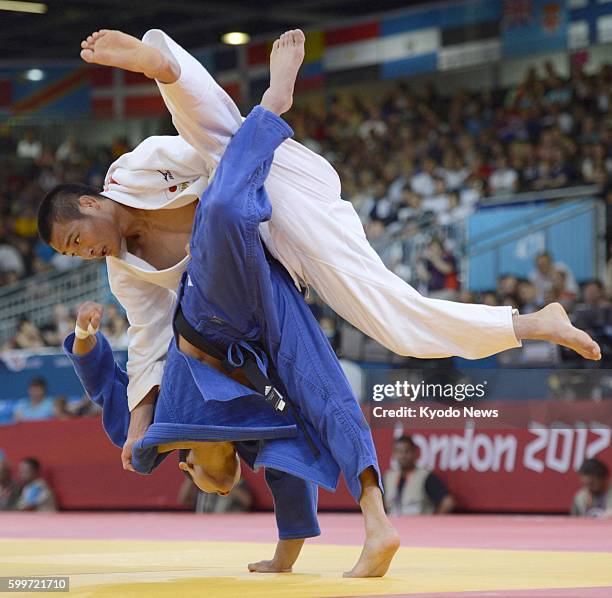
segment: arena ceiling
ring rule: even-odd
[[[273,34],[292,28],[315,28],[325,23],[413,6],[433,3],[421,0],[263,0],[35,0],[47,4],[47,12],[43,14],[18,13],[0,10],[0,60],[74,58],[78,53],[80,40],[94,30],[102,28],[119,29],[135,35],[141,35],[149,28],[162,28],[187,48],[196,48],[219,43],[221,35],[229,31],[244,31],[252,35]]]

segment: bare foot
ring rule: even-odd
[[[595,360],[601,359],[601,351],[599,345],[585,332],[580,330],[573,326],[564,308],[558,303],[552,303],[535,313],[517,316],[513,319],[516,336],[522,340],[541,340],[551,342],[573,350],[586,359]]]
[[[299,555],[304,543],[304,539],[290,539],[288,540],[279,540],[276,547],[274,558],[271,560],[264,560],[257,562],[248,564],[248,568],[250,572],[268,573],[287,573],[292,572],[292,567]]]
[[[280,564],[273,560],[263,560],[258,562],[248,564],[248,569],[250,572],[269,573],[288,573],[292,572],[292,566],[284,567]]]
[[[261,106],[280,116],[292,107],[294,87],[298,72],[304,58],[304,50],[305,36],[301,30],[292,30],[285,33],[274,42],[270,58],[270,86],[264,94],[261,101]]]
[[[158,80],[163,83],[172,83],[179,79],[180,73],[180,67],[173,58],[165,55],[158,49],[145,44],[136,38],[122,32],[113,30],[101,30],[93,33],[81,42],[81,58],[87,62],[106,66],[115,67],[134,72],[142,73],[149,78]]]
[[[399,548],[400,544],[400,540],[399,536],[391,524],[387,522],[384,526],[379,527],[374,531],[367,533],[366,540],[361,554],[358,561],[352,570],[344,573],[342,577],[381,577],[385,575],[395,554]]]

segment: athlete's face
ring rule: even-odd
[[[68,221],[54,223],[51,238],[51,246],[60,253],[85,259],[100,259],[109,256],[118,256],[121,251],[122,240],[119,228],[110,208],[110,202],[83,195],[80,199],[80,212],[84,217]]]

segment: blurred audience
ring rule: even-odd
[[[19,497],[20,489],[13,479],[10,465],[5,459],[0,459],[0,511],[10,510],[14,508]]]
[[[21,511],[56,511],[57,509],[55,496],[47,483],[41,475],[39,460],[30,457],[22,460],[19,464],[18,473],[18,481],[20,488],[20,493],[15,508]]]
[[[569,268],[564,264],[560,262],[553,263],[551,255],[546,252],[542,252],[536,258],[535,267],[529,275],[529,279],[535,287],[538,303],[543,304],[558,300],[556,293],[561,293],[566,292],[571,295],[575,295],[578,289],[577,285]],[[549,296],[549,301],[544,300]]]
[[[463,221],[490,195],[550,189],[588,183],[599,185],[605,197],[612,203],[612,126],[609,119],[612,66],[604,65],[596,74],[588,74],[575,63],[568,78],[563,77],[547,62],[539,75],[536,67],[527,69],[521,83],[509,88],[473,92],[463,89],[449,95],[437,90],[433,82],[418,90],[401,81],[380,99],[344,92],[322,98],[311,97],[287,114],[299,140],[331,161],[341,176],[344,197],[355,205],[370,240],[387,266],[422,292],[439,298],[467,297],[461,288],[460,258],[465,246]],[[2,156],[11,166],[0,170],[0,287],[29,276],[59,268],[72,268],[79,261],[56,254],[36,238],[36,207],[43,194],[57,183],[77,180],[100,186],[109,163],[130,148],[126,138],[116,137],[109,147],[85,147],[72,135],[52,147],[40,132],[30,129],[20,134],[4,126],[0,134]],[[563,264],[554,262],[548,254],[542,254],[527,280],[516,280],[516,289],[476,294],[471,299],[493,305],[510,305],[528,313],[552,301],[560,301],[570,312],[581,297],[572,272]],[[68,328],[66,310],[59,307],[53,322],[41,329],[25,318],[7,348],[36,349],[45,346],[57,346]],[[126,347],[128,322],[112,307],[103,328],[115,347]],[[339,346],[338,326],[326,319],[321,322],[335,348]],[[606,280],[612,283],[612,260]]]
[[[571,515],[589,517],[599,517],[612,518],[612,490],[610,487],[610,472],[608,466],[601,461],[595,458],[591,458],[584,461],[578,472],[580,477],[582,488],[575,494],[571,510]]]
[[[13,349],[35,350],[47,347],[57,347],[61,346],[66,336],[74,330],[75,310],[62,304],[56,304],[53,310],[53,319],[47,325],[39,327],[29,319],[23,318],[19,325],[17,333],[2,349],[6,350]],[[105,335],[114,349],[126,349],[128,342],[127,332],[129,324],[124,313],[116,303],[110,303],[105,306],[105,313],[102,323],[102,331]]]
[[[54,402],[51,398],[47,397],[47,389],[45,380],[41,378],[35,378],[31,380],[28,388],[29,400],[27,403],[19,405],[15,410],[14,415],[15,422],[24,421],[33,421],[53,418],[55,414]]]
[[[385,472],[383,478],[385,494],[384,499],[387,512],[392,515],[448,514],[456,509],[456,501],[444,484],[435,474],[417,466],[418,448],[410,436],[402,436],[394,442],[392,458],[397,464],[397,468],[392,468]]]

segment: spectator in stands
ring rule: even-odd
[[[563,290],[576,295],[578,290],[577,285],[569,268],[564,264],[560,262],[553,262],[551,255],[546,252],[542,252],[536,257],[534,270],[529,275],[529,280],[532,282],[536,289],[538,303],[543,305],[546,293],[552,290],[555,283],[556,273],[563,272],[565,277]]]
[[[575,494],[571,510],[571,515],[577,516],[594,517],[604,517],[608,518],[612,517],[612,490],[609,482],[610,474],[608,466],[601,461],[595,458],[591,458],[584,461],[578,472],[581,478],[582,488]]]
[[[19,349],[28,349],[33,350],[41,348],[45,346],[45,344],[41,333],[37,326],[27,318],[22,318],[19,325],[18,330],[11,344],[10,348]]]
[[[59,419],[66,419],[78,417],[93,416],[99,415],[102,411],[102,408],[91,400],[87,394],[84,394],[79,400],[71,401],[64,395],[58,396],[54,401],[54,405],[55,417]]]
[[[198,489],[190,478],[184,481],[180,489],[178,498],[180,503],[194,509],[196,513],[215,513],[246,512],[252,510],[253,499],[252,494],[245,480],[241,479],[239,482],[228,495],[222,496],[216,493],[207,493]]]
[[[23,255],[15,246],[15,240],[10,237],[0,240],[0,276],[4,280],[0,280],[0,285],[4,284],[8,284],[8,278],[3,278],[10,274],[15,275],[17,279],[22,277],[25,272],[25,264]]]
[[[15,410],[14,417],[15,421],[31,421],[49,419],[54,418],[55,412],[53,400],[46,396],[46,383],[44,379],[40,378],[35,378],[31,380],[28,388],[29,400],[27,404],[20,406]]]
[[[568,312],[570,312],[576,299],[576,294],[568,289],[567,284],[567,271],[555,270],[552,277],[551,286],[544,294],[544,304],[549,304],[553,302],[560,302]]]
[[[21,461],[19,465],[18,475],[20,487],[20,494],[16,504],[16,509],[23,511],[57,511],[55,496],[45,480],[40,476],[40,464],[37,459],[30,457]]]
[[[24,159],[28,159],[36,162],[41,156],[43,147],[41,142],[35,138],[34,133],[31,129],[26,132],[24,136],[17,145],[17,157]]]
[[[459,287],[458,282],[456,261],[454,257],[450,252],[446,251],[440,239],[434,238],[430,243],[423,255],[423,260],[419,265],[420,276],[425,281],[429,295],[436,298],[450,299],[455,296]]]
[[[128,344],[127,332],[128,328],[128,323],[126,318],[120,310],[117,305],[113,303],[108,303],[105,309],[105,313],[102,330],[113,348],[127,348]]]
[[[438,215],[437,221],[440,226],[449,226],[461,224],[474,212],[473,207],[465,203],[461,203],[460,196],[455,190],[447,194],[447,205],[445,210]]]
[[[447,514],[456,509],[456,501],[444,484],[436,475],[424,469],[417,467],[418,448],[410,436],[403,436],[394,442],[392,458],[397,462],[397,469],[389,469],[384,475],[385,505],[388,512],[393,515]]]
[[[510,274],[506,274],[498,277],[497,290],[498,295],[502,297],[509,296],[518,296],[518,287],[519,281],[516,275]]]
[[[417,174],[412,177],[411,184],[412,191],[424,198],[427,198],[436,194],[436,179],[435,175],[436,165],[435,161],[431,157],[426,157],[423,161],[421,170]]]
[[[602,345],[602,352],[606,360],[612,353],[612,306],[605,296],[605,292],[601,282],[597,280],[593,280],[586,283],[583,287],[583,302],[577,305],[572,318],[573,322],[587,332]]]
[[[480,300],[483,304],[491,306],[500,306],[500,298],[495,291],[491,290],[492,291],[484,291],[481,295]]]
[[[542,304],[538,302],[538,294],[535,285],[529,280],[522,279],[518,281],[517,292],[518,301],[521,313],[525,313],[526,314],[535,312],[542,307]]]
[[[64,395],[60,395],[53,400],[54,412],[54,417],[57,419],[69,419],[75,416],[70,412],[69,408],[69,404],[68,397]]]
[[[82,157],[77,145],[76,138],[71,134],[62,144],[60,144],[55,154],[55,158],[59,163],[79,164],[82,159]]]
[[[604,286],[600,280],[591,280],[583,284],[583,302],[578,305],[576,309],[579,310],[594,310],[607,309],[611,307],[610,301],[606,298]]]
[[[47,346],[61,346],[64,339],[74,328],[74,318],[71,316],[70,311],[66,305],[62,304],[56,304],[53,309],[53,321],[52,325],[42,331],[43,338]]]
[[[506,193],[511,193],[517,191],[519,184],[519,179],[518,174],[513,168],[508,165],[508,162],[505,156],[501,156],[498,160],[496,169],[491,174],[488,181],[489,187],[491,194]]]
[[[19,496],[20,490],[16,483],[13,481],[10,465],[6,460],[0,458],[0,511],[10,510],[14,508],[17,502]]]

